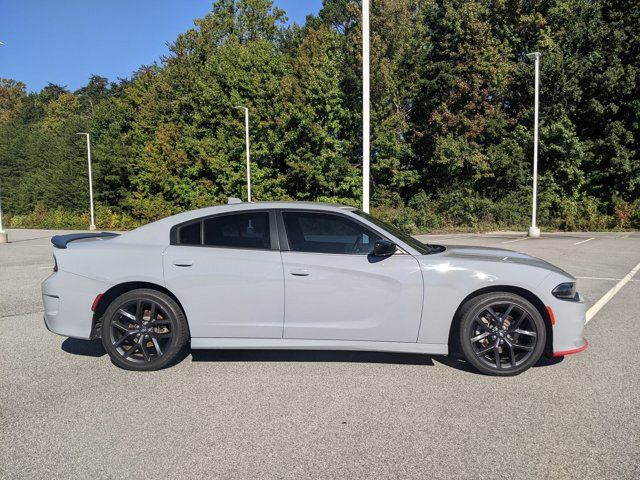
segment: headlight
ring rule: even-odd
[[[552,294],[557,298],[565,300],[575,301],[579,301],[579,296],[576,290],[576,286],[575,282],[567,282],[560,284],[553,289]]]

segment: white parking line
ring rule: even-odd
[[[6,245],[10,245],[12,247],[46,247],[51,245],[49,244],[18,244],[10,242]]]
[[[416,238],[423,238],[426,240],[455,240],[462,239],[471,238],[475,236],[475,234],[462,235],[456,234],[445,235],[445,234],[427,234],[423,235],[415,235]]]
[[[574,243],[574,245],[577,245],[585,243],[590,241],[594,239],[595,239],[595,237],[591,237],[591,238]]]
[[[415,235],[418,236],[439,237],[456,237],[460,238],[471,237],[475,235],[476,234],[455,233],[451,233],[449,234],[431,234]]]
[[[606,293],[587,311],[586,316],[586,324],[609,302],[626,283],[630,281],[635,274],[640,270],[640,262],[635,267],[612,288]]]
[[[504,244],[516,242],[524,240],[528,239],[526,238],[528,237],[524,237],[516,239],[515,239],[502,242],[499,243]]]

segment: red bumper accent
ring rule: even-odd
[[[96,296],[93,302],[91,307],[91,311],[96,312],[96,309],[103,295],[102,293]]]
[[[573,349],[562,351],[555,352],[553,353],[553,357],[558,357],[563,356],[580,353],[581,352],[587,349],[589,345],[589,342],[585,340],[585,342],[583,346]]]
[[[553,310],[550,306],[546,306],[547,311],[550,319],[551,325],[554,326],[556,322],[555,317]]]

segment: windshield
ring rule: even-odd
[[[366,219],[377,226],[382,228],[401,240],[422,254],[427,254],[439,252],[443,250],[443,247],[435,245],[426,244],[419,241],[413,237],[394,226],[370,215],[360,210],[357,209],[352,212]]]

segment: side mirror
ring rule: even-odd
[[[377,240],[374,244],[373,255],[376,256],[381,256],[381,257],[393,255],[396,252],[397,246],[396,244],[388,240]]]

